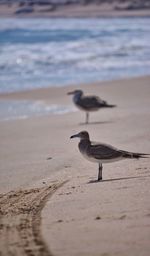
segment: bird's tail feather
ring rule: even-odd
[[[118,105],[105,104],[101,107],[112,108],[113,108],[117,106]]]
[[[133,158],[137,159],[142,158],[149,158],[150,156],[150,154],[141,153],[137,153],[129,152],[124,151],[123,154],[124,157],[127,158]]]

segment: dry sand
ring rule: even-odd
[[[41,7],[41,6],[36,5],[33,7],[33,11],[31,12],[16,14],[16,11],[23,8],[27,8],[25,7],[19,7],[16,3],[9,5],[5,4],[1,4],[0,7],[0,17],[32,17],[48,17],[53,18],[64,17],[68,18],[72,17],[76,18],[83,17],[81,18],[100,17],[141,17],[150,16],[150,8],[136,8],[128,10],[128,9],[122,7],[124,7],[129,5],[133,3],[131,2],[123,3],[123,5],[117,1],[112,1],[114,2],[109,1],[111,2],[100,4],[89,4],[87,5],[75,4],[60,6],[56,9],[52,11],[49,11],[50,7],[48,6]],[[27,7],[30,8],[32,7]]]
[[[77,147],[78,139],[70,141],[69,136],[84,129],[89,131],[91,139],[108,143],[125,150],[150,153],[150,77],[137,78],[91,84],[79,86],[86,92],[99,95],[110,103],[119,105],[114,109],[108,109],[99,111],[90,115],[90,125],[81,124],[86,116],[80,111],[62,115],[51,115],[40,117],[33,117],[28,119],[0,122],[0,167],[0,255],[22,255],[89,256],[110,256],[114,255],[129,256],[149,256],[150,250],[150,207],[149,203],[150,193],[149,187],[150,177],[150,159],[132,160],[127,160],[105,165],[103,173],[103,182],[96,183],[98,169],[96,164],[89,162],[82,158]],[[70,87],[52,88],[35,90],[27,92],[0,95],[0,99],[25,99],[42,100],[49,104],[57,103],[72,106],[71,98],[66,95]],[[52,157],[48,162],[47,157]],[[71,88],[79,88],[78,85]]]

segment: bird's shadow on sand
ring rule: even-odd
[[[137,179],[149,177],[150,179],[150,175],[147,175],[143,176],[138,176],[126,177],[118,178],[103,180],[100,181],[96,180],[90,180],[87,184],[97,183],[110,182],[124,180]]]
[[[106,124],[113,123],[113,121],[96,121],[98,122],[94,122],[84,123],[86,122],[82,123],[79,123],[79,125],[93,125]]]

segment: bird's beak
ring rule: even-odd
[[[79,134],[80,133],[73,135],[70,137],[70,139],[78,137],[80,137]]]
[[[68,92],[67,95],[71,95],[74,94],[74,91],[70,91],[72,92]]]

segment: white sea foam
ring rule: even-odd
[[[20,101],[8,100],[10,101],[5,100],[1,100],[0,103],[0,121],[5,121],[19,119],[24,119],[28,118],[32,116],[38,116],[50,114],[65,114],[71,112],[75,112],[76,110],[74,107],[70,106],[66,106],[54,104],[49,105],[41,101],[28,101],[22,100],[24,101]]]
[[[150,74],[150,18],[125,18],[108,19],[57,19],[53,20],[49,19],[0,19],[0,92],[4,92],[22,90],[50,86],[63,86],[68,84],[110,79],[122,77]]]

